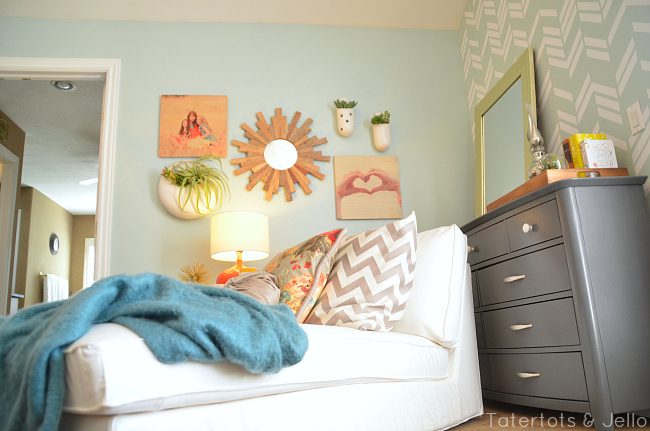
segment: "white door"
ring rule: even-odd
[[[24,147],[25,133],[0,110],[0,163],[2,167],[0,175],[0,316],[8,315],[12,288],[11,283],[13,255],[14,247],[18,191],[20,186],[20,165]]]

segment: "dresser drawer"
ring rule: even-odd
[[[537,244],[554,238],[561,237],[562,233],[556,201],[552,200],[527,210],[505,220],[511,252]]]
[[[570,352],[566,353],[532,354],[489,354],[489,366],[491,389],[495,391],[521,395],[584,401],[588,400],[581,353],[577,352]]]
[[[478,271],[478,276],[480,291],[481,305],[486,305],[504,302],[562,291],[571,290],[571,286],[569,276],[564,245],[558,245],[513,259]]]
[[[483,329],[487,348],[556,347],[554,346],[579,345],[579,339],[572,297],[556,300],[485,312],[482,313]]]
[[[508,243],[506,233],[506,227],[504,222],[499,222],[468,237],[468,246],[473,247],[474,250],[468,254],[468,263],[471,265],[508,253]]]

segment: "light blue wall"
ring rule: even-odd
[[[209,218],[187,221],[174,218],[162,207],[157,194],[158,172],[178,159],[157,158],[160,95],[171,94],[228,95],[228,140],[245,140],[241,123],[255,124],[258,110],[268,118],[278,106],[290,117],[296,110],[313,119],[312,134],[330,141],[319,148],[327,155],[395,155],[399,157],[404,216],[415,209],[420,231],[451,223],[462,224],[474,217],[473,145],[464,87],[458,32],[291,25],[121,22],[0,18],[0,40],[9,41],[0,45],[0,56],[13,57],[121,58],[110,273],[156,272],[176,276],[181,266],[195,261],[206,263],[215,274],[229,266],[209,259]],[[232,199],[223,210],[259,210],[269,215],[272,255],[310,236],[337,227],[347,227],[352,234],[380,226],[389,220],[336,221],[332,163],[317,162],[326,177],[322,182],[312,177],[312,194],[306,197],[300,189],[294,195],[294,202],[286,203],[280,195],[267,202],[259,185],[246,192],[247,175],[231,176]],[[360,102],[355,109],[357,128],[352,136],[345,138],[337,134],[333,99],[344,96]],[[384,153],[374,150],[369,119],[375,111],[391,111],[392,147]],[[245,156],[229,144],[228,159]]]

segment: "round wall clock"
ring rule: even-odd
[[[282,108],[276,108],[276,115],[271,117],[271,122],[267,124],[265,117],[261,112],[256,113],[259,120],[256,124],[258,132],[243,122],[242,127],[245,131],[244,136],[250,139],[248,143],[233,140],[232,144],[238,147],[240,152],[248,153],[246,157],[231,160],[232,165],[241,165],[233,172],[238,175],[250,170],[249,183],[245,188],[250,191],[260,181],[264,182],[263,190],[266,191],[265,199],[270,201],[274,194],[279,194],[279,187],[284,187],[284,193],[286,201],[292,201],[292,193],[296,191],[295,183],[308,195],[313,191],[307,186],[311,182],[306,175],[310,174],[321,180],[326,176],[319,171],[319,166],[314,165],[314,161],[330,162],[330,156],[323,156],[321,151],[314,151],[315,146],[327,143],[327,138],[319,139],[315,136],[309,137],[311,118],[306,119],[300,128],[296,126],[302,113],[296,112],[290,124],[287,123],[287,117],[282,115]]]
[[[49,244],[49,248],[52,255],[56,255],[58,253],[59,249],[59,239],[57,235],[53,233],[50,238]]]

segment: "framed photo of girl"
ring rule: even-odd
[[[162,95],[161,99],[159,145],[159,157],[200,157],[210,155],[218,157],[227,157],[227,96],[183,95]]]

